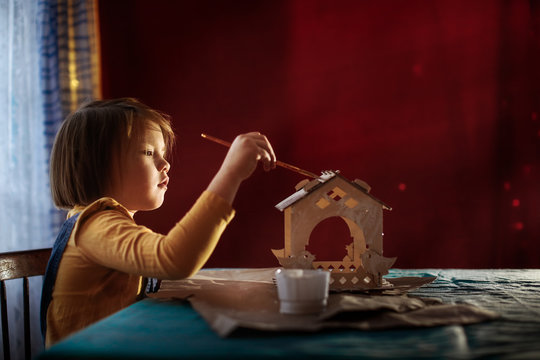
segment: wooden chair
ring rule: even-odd
[[[24,337],[25,359],[31,359],[30,325],[29,302],[29,286],[28,277],[43,275],[46,269],[47,263],[51,253],[51,249],[44,249],[23,251],[4,253],[0,254],[0,278],[1,316],[3,340],[4,359],[10,360],[10,351],[6,295],[5,281],[15,279],[23,278],[23,300],[24,322]]]

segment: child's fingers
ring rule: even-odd
[[[261,149],[258,155],[258,159],[257,160],[261,161],[263,163],[263,167],[265,171],[268,171],[274,168],[275,168],[275,159],[273,159],[270,153],[264,149],[261,148]]]
[[[256,142],[257,146],[263,150],[264,152],[260,158],[268,161],[264,164],[266,169],[271,169],[275,168],[276,164],[276,156],[271,144],[265,135],[263,135],[258,132],[248,133],[253,135],[253,137]]]
[[[267,146],[270,144],[268,143],[259,144],[259,145],[261,156],[261,160],[262,160],[264,164],[265,170],[269,170],[275,168],[276,164],[276,157],[271,146]]]
[[[264,139],[265,141],[264,146],[269,156],[269,160],[271,164],[271,168],[275,168],[277,159],[271,144],[265,136]]]
[[[256,160],[262,162],[263,166],[266,171],[270,170],[276,167],[276,157],[273,149],[267,137],[259,132],[251,132],[238,136],[244,140],[249,139],[256,148]]]

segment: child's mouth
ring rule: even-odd
[[[168,187],[169,177],[166,177],[162,182],[158,184],[158,188],[159,187],[166,190]]]

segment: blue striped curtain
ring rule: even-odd
[[[40,0],[39,7],[42,31],[41,38],[40,58],[41,80],[45,121],[46,151],[50,154],[56,133],[63,119],[71,112],[84,102],[101,98],[98,36],[96,16],[97,8],[95,0],[81,0],[77,1],[57,0]],[[58,229],[66,216],[54,210],[52,214],[54,234]]]
[[[65,116],[85,101],[100,98],[98,41],[95,18],[96,10],[96,0],[30,0],[0,0],[0,143],[2,147],[0,154],[0,252],[37,248],[51,247],[59,227],[66,214],[55,209],[50,196],[48,170],[50,153],[56,132]],[[7,283],[8,297],[7,301],[9,315],[12,358],[22,358],[23,354],[21,285],[14,280]],[[32,334],[34,353],[43,348],[39,326],[39,304],[41,285],[41,278],[30,278],[31,294]]]

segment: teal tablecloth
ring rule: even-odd
[[[498,312],[503,316],[494,321],[472,325],[400,330],[374,331],[341,330],[326,331],[315,333],[258,333],[242,332],[231,338],[222,339],[214,333],[200,316],[186,302],[146,299],[129,307],[59,343],[40,355],[40,359],[83,358],[198,359],[271,359],[276,358],[299,359],[338,359],[342,358],[409,359],[443,358],[460,359],[482,358],[505,359],[540,359],[540,270],[399,270],[393,269],[389,276],[438,276],[435,282],[415,291],[411,295],[439,298],[448,303],[467,303]]]

